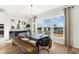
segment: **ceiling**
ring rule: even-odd
[[[33,5],[32,7],[29,5],[0,5],[0,12],[3,12],[7,14],[14,15],[32,15],[30,14],[35,15],[46,12],[50,10],[52,10],[56,8],[63,6],[61,5]]]

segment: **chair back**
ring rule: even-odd
[[[50,41],[50,38],[43,38],[41,41],[40,45],[43,46],[48,46]]]

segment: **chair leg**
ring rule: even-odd
[[[47,51],[49,54],[49,49],[42,48],[38,51],[44,50],[43,49]]]
[[[38,50],[37,52],[39,55],[39,46],[37,46]]]

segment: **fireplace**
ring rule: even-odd
[[[0,24],[0,37],[4,37],[4,24]]]

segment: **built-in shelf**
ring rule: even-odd
[[[21,33],[25,33],[29,32],[29,35],[31,35],[31,31],[30,28],[26,28],[28,29],[13,29],[9,30],[9,35],[10,39],[16,37]]]

